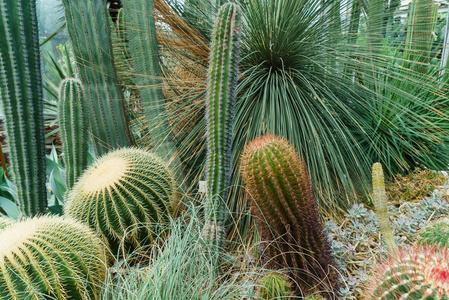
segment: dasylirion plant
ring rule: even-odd
[[[174,213],[176,204],[175,200],[176,194],[175,181],[173,175],[160,158],[145,150],[136,148],[123,148],[111,152],[98,159],[95,163],[86,170],[68,194],[64,209],[66,214],[88,225],[102,236],[113,255],[128,253],[138,247],[150,244],[155,236],[159,234],[169,222],[169,218]]]
[[[106,275],[105,250],[100,240],[90,228],[73,220],[54,216],[44,216],[25,220],[0,232],[0,300],[55,299],[62,300],[67,299],[80,300],[89,299],[94,300],[99,298],[101,287]]]
[[[373,279],[366,282],[366,290],[365,299],[380,299],[384,300],[397,299],[420,299],[445,300],[449,299],[449,252],[447,248],[437,248],[428,245],[426,246],[416,246],[409,249],[404,248],[392,253],[382,264],[378,265],[374,272]]]
[[[282,273],[278,272],[270,272],[264,276],[259,280],[258,295],[259,299],[269,300],[274,299],[284,299],[289,297],[293,297],[292,284],[288,276]]]
[[[221,6],[217,14],[213,29],[207,80],[206,107],[207,141],[206,173],[207,183],[206,212],[206,221],[204,232],[206,239],[220,249],[224,238],[224,221],[225,217],[224,204],[227,200],[231,178],[233,136],[234,132],[233,125],[235,110],[236,88],[238,72],[239,50],[239,42],[242,18],[240,7],[234,3],[227,3]]]
[[[59,90],[58,114],[62,140],[63,144],[63,150],[65,166],[65,177],[67,189],[70,189],[86,167],[87,163],[88,141],[88,120],[85,102],[85,91],[80,80],[73,78],[67,78],[61,82]]]
[[[241,160],[240,172],[247,191],[251,212],[255,216],[262,241],[266,244],[267,266],[271,268],[288,268],[291,279],[298,284],[295,292],[297,296],[303,296],[311,292],[315,289],[321,291],[323,296],[330,299],[335,299],[339,284],[339,280],[327,237],[319,218],[314,193],[305,163],[301,159],[293,146],[283,138],[272,135],[265,135],[251,141],[245,148]]]
[[[89,118],[89,125],[97,155],[101,155],[111,150],[126,146],[131,146],[135,143],[129,127],[124,98],[121,88],[118,84],[117,70],[114,64],[111,38],[109,14],[106,5],[106,1],[86,0],[73,1],[63,0],[64,10],[68,33],[72,43],[81,80],[85,88]]]
[[[8,138],[10,149],[14,181],[17,186],[19,208],[24,215],[31,216],[45,212],[47,207],[47,200],[45,184],[46,180],[45,142],[44,133],[42,86],[38,30],[36,10],[36,1],[22,0],[0,0],[0,98],[4,108]]]
[[[397,247],[393,234],[391,225],[389,219],[387,208],[387,201],[384,178],[382,167],[381,163],[375,163],[372,167],[373,200],[376,214],[378,218],[379,230],[383,236],[387,246],[390,251],[395,251]]]
[[[419,244],[426,244],[445,247],[449,246],[449,225],[446,220],[442,222],[437,222],[431,225],[426,227],[419,237]]]

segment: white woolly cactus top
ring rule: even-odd
[[[118,183],[122,179],[129,170],[129,162],[126,158],[117,156],[108,156],[96,162],[94,166],[87,171],[81,179],[83,188],[87,192],[93,193],[104,189]]]

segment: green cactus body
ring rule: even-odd
[[[223,237],[224,203],[227,199],[229,190],[232,162],[233,126],[238,70],[239,52],[239,40],[241,28],[241,12],[239,6],[233,3],[227,3],[222,6],[218,12],[213,30],[207,79],[206,111],[207,129],[207,151],[206,166],[207,186],[206,213],[207,219],[205,229],[205,237],[219,247],[221,246]]]
[[[15,220],[12,219],[8,217],[0,216],[0,231],[1,231],[11,225],[15,223]]]
[[[384,177],[381,163],[375,163],[372,167],[373,196],[373,201],[379,225],[379,229],[383,236],[387,246],[390,251],[395,251],[397,248],[396,241],[395,243],[390,223],[387,208],[387,204]]]
[[[425,228],[424,232],[420,233],[419,244],[426,244],[438,246],[449,247],[449,225],[446,220],[442,222],[435,223]]]
[[[146,245],[152,242],[153,238],[164,229],[174,211],[175,204],[175,185],[173,176],[162,161],[154,155],[144,150],[133,148],[123,148],[109,153],[96,161],[92,166],[88,168],[68,194],[65,209],[66,214],[88,225],[101,234],[114,255],[120,250],[125,254],[137,247]]]
[[[260,281],[260,285],[258,293],[258,297],[265,300],[280,299],[284,299],[293,296],[290,279],[285,274],[277,272],[271,272],[262,277]]]
[[[88,139],[88,119],[85,104],[85,95],[83,86],[79,80],[73,78],[69,78],[62,81],[60,85],[59,96],[59,123],[63,145],[63,149],[65,165],[66,186],[69,190],[86,167],[87,163]]]
[[[327,298],[334,298],[338,289],[338,278],[330,248],[325,232],[320,222],[313,190],[306,166],[292,145],[282,138],[271,135],[266,135],[251,141],[245,148],[242,156],[240,169],[243,181],[247,190],[251,211],[256,217],[256,221],[262,239],[267,245],[265,250],[268,255],[268,266],[275,269],[282,268],[288,268],[291,278],[299,284],[296,288],[297,296],[311,293],[315,288],[323,292],[323,296]]]
[[[437,249],[432,246],[416,246],[408,250],[404,249],[391,253],[389,258],[375,269],[373,279],[367,281],[365,292],[365,299],[380,299],[384,300],[397,299],[416,299],[449,300],[449,252],[447,248]]]
[[[0,0],[0,98],[2,102],[6,119],[6,125],[11,156],[14,179],[17,186],[19,207],[24,215],[30,216],[45,212],[47,207],[46,185],[46,172],[45,147],[41,71],[37,19],[35,1],[23,0]]]
[[[107,10],[105,1],[83,0],[72,1],[68,0],[63,0],[68,32],[73,46],[81,79],[85,89],[87,98],[89,118],[89,125],[97,155],[104,154],[110,150],[135,144],[129,128],[123,93],[118,85],[116,68],[113,62],[109,14]]]
[[[25,220],[0,232],[0,299],[5,300],[52,299],[80,299],[100,299],[101,286],[105,278],[106,268],[104,249],[99,238],[86,226],[71,220],[67,220],[60,217],[42,217]]]

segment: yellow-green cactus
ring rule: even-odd
[[[159,234],[165,227],[174,211],[175,201],[175,181],[171,172],[163,162],[155,155],[145,150],[134,148],[124,148],[109,153],[97,160],[80,178],[68,195],[65,207],[66,214],[88,225],[101,234],[104,240],[115,256],[120,248],[123,254],[136,248],[151,243],[155,235]]]
[[[283,299],[287,297],[293,297],[292,285],[288,276],[282,273],[278,272],[270,272],[261,278],[260,282],[260,286],[258,290],[258,296],[262,299],[268,300],[275,299]]]
[[[11,226],[0,232],[0,299],[5,300],[52,299],[91,300],[100,299],[101,286],[106,274],[105,251],[99,238],[88,227],[73,220],[47,216],[38,218],[29,219]]]

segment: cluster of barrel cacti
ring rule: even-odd
[[[449,252],[447,248],[442,248],[438,249],[433,246],[425,245],[427,246],[415,246],[408,250],[404,249],[391,253],[388,259],[378,266],[374,273],[373,279],[366,283],[365,296],[366,299],[422,299],[445,300],[449,299]]]
[[[332,255],[330,245],[320,221],[316,205],[314,193],[305,163],[301,159],[294,147],[283,138],[272,135],[265,135],[252,141],[247,145],[241,158],[241,174],[248,193],[248,198],[251,210],[255,217],[262,240],[266,243],[265,251],[267,255],[266,262],[269,267],[279,269],[288,268],[290,277],[297,284],[295,294],[300,297],[319,289],[324,296],[331,299],[338,295],[339,280]]]

